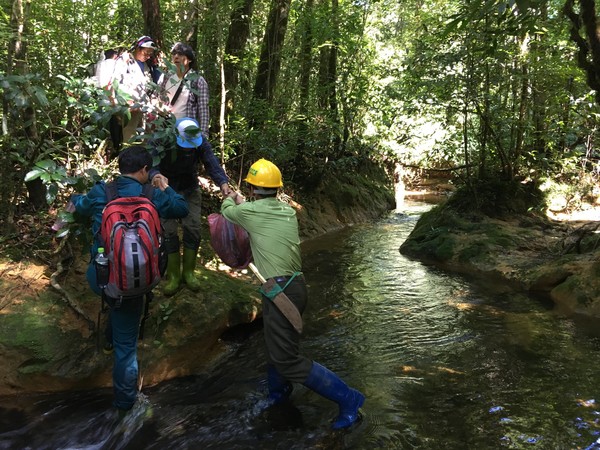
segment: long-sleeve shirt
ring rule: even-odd
[[[105,189],[105,182],[99,182],[85,195],[77,194],[72,197],[72,201],[78,214],[87,217],[92,217],[92,230],[94,237],[94,242],[91,250],[93,255],[97,254],[97,249],[99,245],[99,231],[101,223],[102,213],[107,203],[107,199]],[[166,218],[181,218],[187,216],[189,211],[187,203],[184,198],[171,187],[167,187],[165,191],[155,188],[153,194],[152,203],[156,206],[160,216]],[[121,176],[116,179],[118,192],[121,197],[139,196],[142,192],[143,188],[141,183],[131,177]]]
[[[226,219],[241,226],[248,232],[254,261],[260,273],[266,278],[270,278],[278,276],[288,276],[301,271],[302,266],[298,225],[295,209],[275,198],[265,198],[236,205],[233,199],[227,197],[222,204],[221,212]]]
[[[154,66],[150,66],[146,63],[139,62],[131,56],[122,56],[116,60],[114,71],[114,80],[119,83],[119,88],[124,92],[130,95],[136,102],[145,103],[149,102],[149,98],[148,93],[151,89],[148,83],[152,81],[157,82],[161,74],[159,70]]]
[[[208,85],[205,79],[195,71],[191,70],[181,79],[175,74],[171,73],[166,73],[162,75],[158,83],[162,89],[163,100],[171,105],[171,111],[177,119],[187,117],[196,119],[204,136],[208,136],[210,116],[209,113],[209,90]],[[174,103],[171,102],[179,87],[183,82],[183,86],[179,95]]]
[[[197,148],[190,149],[181,147],[177,145],[171,149],[166,151],[158,165],[151,169],[149,175],[151,180],[158,172],[168,178],[170,184],[176,191],[181,193],[188,192],[199,186],[198,182],[199,162],[201,162],[211,179],[220,187],[224,184],[228,183],[228,178],[213,151],[211,146],[207,140],[203,140],[203,143]],[[173,159],[173,152],[175,152],[175,156]]]

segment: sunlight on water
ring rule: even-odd
[[[119,423],[110,406],[110,391],[0,400],[0,449],[126,449],[313,449],[484,449],[507,448],[573,449],[590,447],[600,436],[600,408],[598,396],[600,337],[568,319],[558,316],[540,302],[506,288],[473,282],[405,258],[398,249],[428,205],[419,204],[393,214],[376,224],[356,226],[303,243],[304,271],[309,284],[310,300],[306,313],[302,352],[336,372],[349,384],[366,393],[363,422],[349,432],[332,432],[328,426],[337,413],[337,405],[296,384],[289,404],[267,409],[264,348],[260,330],[229,344],[230,353],[212,373],[173,381],[145,390],[132,413]]]

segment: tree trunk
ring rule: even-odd
[[[13,30],[13,37],[9,44],[7,71],[8,74],[24,75],[28,73],[27,58],[27,42],[26,35],[28,31],[28,23],[31,7],[31,0],[14,0],[10,26]],[[25,152],[25,158],[31,168],[39,156],[39,137],[37,127],[35,110],[30,102],[21,110],[20,117],[8,117],[9,128],[15,130],[22,130],[21,134],[26,145]],[[26,183],[29,204],[35,208],[42,208],[46,205],[45,197],[46,189],[40,178]],[[18,192],[21,180],[13,192]],[[16,131],[15,135],[20,134]]]
[[[337,92],[337,68],[339,41],[338,6],[338,0],[332,0],[331,21],[332,19],[332,46],[329,54],[327,87],[328,85],[328,98],[329,114],[334,126],[334,130],[332,146],[334,155],[338,155],[342,151],[341,146],[340,123],[338,107]]]
[[[202,52],[201,60],[203,61],[204,77],[208,84],[211,93],[220,93],[221,77],[221,73],[219,61],[220,59],[219,55],[222,48],[221,42],[219,38],[221,30],[221,26],[219,10],[219,0],[208,0],[205,12],[202,19],[202,33],[203,41],[201,45]],[[209,107],[211,114],[211,127],[213,134],[215,131],[215,127],[219,122],[219,110],[220,96],[212,94],[210,98]]]
[[[549,149],[546,143],[547,134],[546,119],[547,112],[546,112],[548,96],[544,83],[544,77],[535,69],[540,66],[539,62],[542,56],[546,51],[545,38],[544,34],[538,34],[533,37],[531,41],[531,48],[530,52],[532,64],[531,89],[532,114],[534,128],[533,137],[533,150],[539,155],[544,155],[548,158],[553,158],[548,153]],[[541,3],[540,10],[540,21],[542,25],[547,23],[548,16],[547,5]]]
[[[300,82],[300,102],[299,111],[301,119],[298,128],[298,134],[297,155],[304,152],[306,137],[308,130],[308,123],[310,99],[310,75],[312,68],[312,52],[313,42],[312,19],[313,0],[307,0],[303,12],[303,26],[302,41],[299,58],[300,60],[300,72],[299,76]]]
[[[245,0],[238,7],[231,12],[229,30],[227,40],[225,47],[224,70],[224,75],[226,94],[226,102],[225,121],[234,110],[236,94],[240,76],[238,67],[240,63],[244,59],[244,55],[248,38],[250,34],[250,22],[253,10],[254,0]]]
[[[513,167],[518,164],[518,161],[523,151],[523,145],[525,125],[525,116],[527,109],[529,84],[528,67],[527,63],[523,61],[521,79],[521,93],[518,100],[519,104],[519,110],[515,146],[511,159]],[[512,169],[507,175],[511,178],[514,174]]]
[[[575,98],[575,95],[573,95],[574,87],[574,79],[571,75],[568,80],[565,88],[565,92],[569,94],[566,99],[562,107],[562,112],[561,117],[562,117],[560,129],[560,139],[557,147],[559,152],[565,152],[567,149],[567,135],[570,128],[571,117],[570,113],[571,109],[571,98]]]
[[[328,104],[328,82],[329,76],[328,72],[329,68],[329,54],[332,48],[328,45],[321,45],[319,53],[319,65],[317,97],[317,102],[318,106],[322,109],[326,109]]]
[[[481,120],[480,127],[480,145],[479,156],[478,179],[484,179],[487,175],[487,154],[488,150],[487,146],[489,138],[489,128],[488,123],[490,116],[490,66],[488,61],[486,60],[484,68],[485,74],[484,72],[483,95],[483,110],[484,120]]]
[[[159,48],[163,48],[164,43],[163,38],[162,26],[159,0],[141,0],[142,12],[144,23],[145,34],[151,37],[158,46]]]
[[[580,0],[580,14],[575,13],[574,8],[575,0],[567,0],[562,10],[571,22],[570,36],[572,41],[578,46],[577,62],[579,67],[585,71],[588,86],[592,89],[596,91],[596,102],[600,105],[600,37],[597,31],[597,20],[595,6],[595,0]],[[581,36],[582,27],[585,31],[584,36]],[[591,58],[587,57],[591,54]]]
[[[340,122],[339,116],[336,85],[337,83],[337,61],[339,41],[339,26],[337,17],[338,11],[338,0],[331,0],[329,15],[331,25],[329,35],[325,37],[326,41],[320,48],[317,96],[317,105],[321,108],[328,119],[333,134],[333,138],[331,144],[333,150],[332,154],[337,155],[340,149],[341,138],[339,126]]]
[[[261,53],[258,65],[257,74],[254,90],[254,98],[261,100],[265,100],[269,105],[272,102],[281,62],[281,50],[283,46],[287,26],[290,4],[290,0],[273,0],[268,19],[261,49]]]
[[[190,3],[190,9],[186,16],[186,20],[189,25],[189,29],[182,34],[184,43],[185,42],[195,50],[197,55],[199,54],[198,49],[198,33],[199,13],[199,9],[198,0],[192,0]]]

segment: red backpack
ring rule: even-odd
[[[141,196],[125,197],[119,197],[115,181],[106,184],[105,188],[107,203],[102,214],[100,230],[100,237],[109,260],[109,282],[103,292],[108,296],[114,298],[141,296],[150,292],[159,282],[166,268],[167,257],[163,244],[163,234],[157,207],[151,202],[154,190],[153,186],[148,184],[144,185]]]

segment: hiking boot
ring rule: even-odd
[[[268,391],[269,393],[268,398],[272,405],[278,405],[288,400],[292,392],[293,388],[292,384],[281,375],[273,365],[269,364],[267,366],[267,375]]]
[[[361,419],[361,415],[359,411],[365,400],[365,396],[360,392],[350,387],[335,374],[328,369],[313,361],[312,368],[304,384],[307,387],[322,396],[338,404],[339,408],[339,413],[335,421],[332,425],[333,430],[348,428]]]

